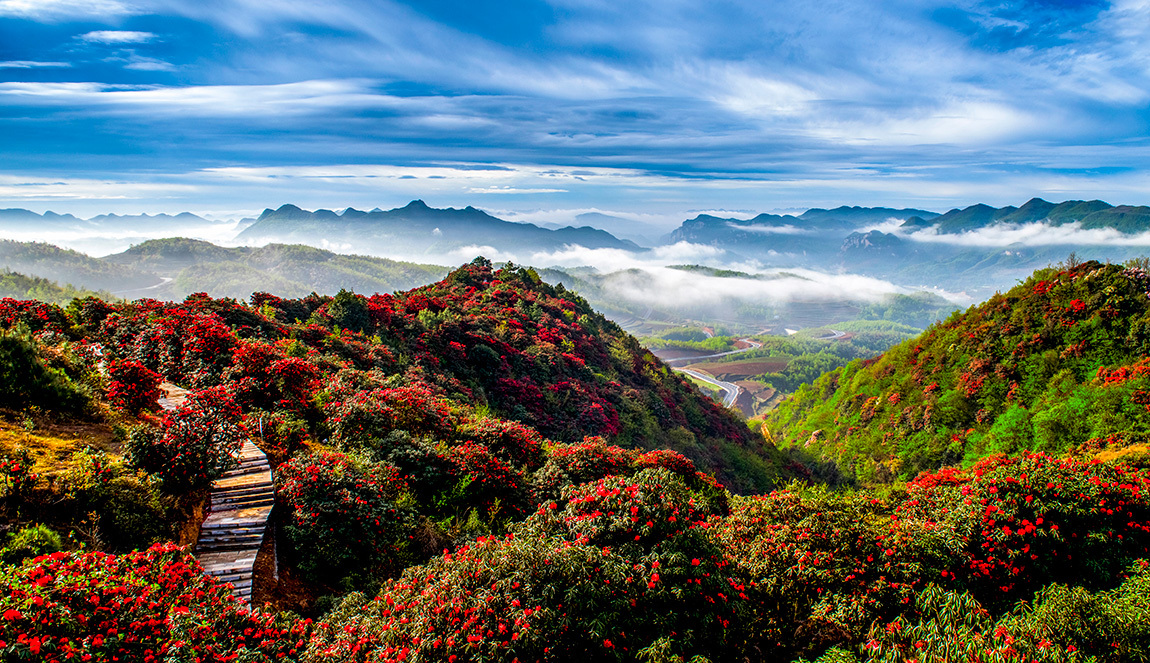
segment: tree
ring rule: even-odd
[[[327,312],[336,324],[343,328],[358,332],[367,332],[371,326],[371,319],[367,304],[363,298],[345,289],[341,289],[339,292],[327,306]]]

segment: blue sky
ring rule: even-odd
[[[565,221],[577,212],[599,210],[666,225],[701,210],[757,211],[845,204],[913,206],[939,210],[976,203],[1019,204],[1036,195],[1052,200],[1099,197],[1114,203],[1150,204],[1150,2],[851,2],[512,0],[392,2],[385,0],[0,0],[0,206],[75,212],[249,211],[290,202],[306,207],[393,207],[420,196],[434,206],[474,205],[520,219]]]

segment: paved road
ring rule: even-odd
[[[710,384],[717,386],[724,391],[723,403],[724,407],[732,407],[737,400],[741,388],[736,384],[717,380],[711,376],[692,369],[681,368],[682,366],[696,363],[703,360],[724,357],[757,349],[762,347],[762,343],[749,338],[743,338],[738,340],[748,343],[748,347],[710,355],[669,360],[663,360],[673,370],[687,374]]]
[[[747,343],[751,347],[742,348],[720,353],[708,355],[680,358],[667,360],[663,360],[669,367],[676,368],[706,360],[724,357],[763,347],[761,343],[749,338],[738,339]]]
[[[173,280],[173,277],[161,277],[161,282],[151,286],[113,292],[112,294],[121,297],[131,294],[147,292],[161,287],[169,283]]]
[[[725,392],[722,401],[723,406],[728,408],[733,407],[738,397],[740,391],[740,387],[733,383],[721,381],[697,370],[680,368],[674,370],[681,372],[718,387]]]

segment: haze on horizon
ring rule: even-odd
[[[238,217],[289,201],[306,208],[395,207],[419,197],[438,207],[474,205],[511,220],[566,223],[583,211],[622,214],[666,228],[701,210],[753,212],[847,204],[946,209],[975,203],[1018,204],[1034,195],[1053,200],[1101,198],[1116,203],[1149,204],[1147,111],[1150,100],[1150,4],[1141,1],[841,2],[834,7],[748,2],[638,2],[617,6],[595,0],[371,1],[0,0],[0,205],[79,214],[191,211]]]

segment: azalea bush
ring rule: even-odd
[[[718,660],[731,654],[743,586],[726,572],[731,566],[702,530],[708,510],[678,478],[660,469],[644,471],[632,478],[610,478],[575,489],[560,503],[550,503],[505,537],[486,537],[385,584],[375,601],[354,594],[317,624],[308,653],[316,661],[394,661],[418,659],[454,661],[565,660],[584,657],[600,660],[635,660],[639,650],[653,646],[686,656],[703,655]]]
[[[108,366],[108,397],[114,406],[133,414],[137,414],[145,410],[152,411],[159,409],[158,400],[163,394],[159,387],[163,379],[161,376],[138,362],[129,360],[112,362]]]
[[[1027,453],[1016,457],[991,457],[967,471],[953,470],[924,474],[910,484],[909,499],[898,508],[898,517],[936,530],[956,545],[956,563],[947,576],[961,587],[969,588],[980,601],[1005,604],[1028,597],[1041,586],[1051,582],[1082,584],[1095,588],[1110,586],[1134,559],[1150,558],[1150,473],[1128,467]]]
[[[190,393],[185,402],[163,420],[158,430],[145,427],[135,427],[128,439],[127,456],[130,464],[161,477],[167,490],[175,492],[207,486],[233,465],[246,435],[241,423],[241,410],[224,387],[214,387]]]
[[[445,398],[436,395],[425,384],[414,384],[406,386],[355,392],[342,400],[333,401],[327,406],[333,441],[347,448],[376,446],[392,431],[399,430],[411,433],[449,437],[454,433],[457,422],[457,407]]]
[[[182,548],[169,544],[119,556],[96,552],[55,552],[19,567],[0,563],[0,658],[7,660],[34,660],[55,663],[83,660],[156,662],[160,661],[229,660],[268,662],[297,657],[303,646],[308,624],[247,610],[227,587],[206,576],[197,561]]]
[[[327,451],[299,456],[279,467],[275,476],[276,500],[285,511],[283,529],[300,569],[318,582],[335,585],[346,579],[358,578],[362,580],[386,576],[403,568],[408,552],[408,529],[414,524],[407,497],[408,487],[394,466]]]

